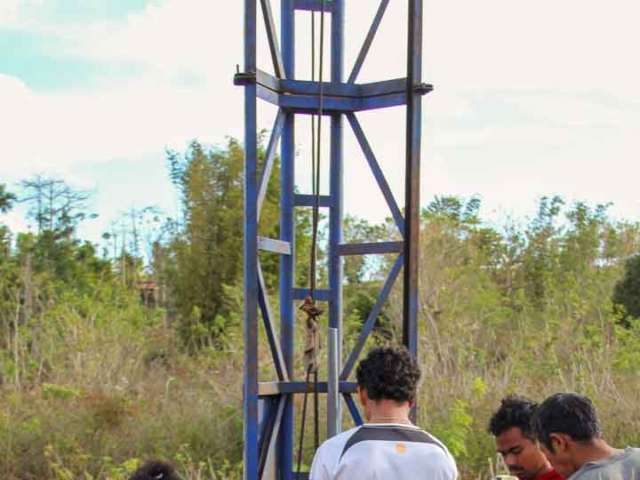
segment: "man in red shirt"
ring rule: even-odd
[[[500,408],[492,416],[489,423],[489,431],[495,438],[498,451],[502,456],[510,474],[515,476],[522,480],[564,480],[561,476],[553,469],[541,450],[533,433],[531,423],[537,404],[529,399],[516,397],[507,397],[502,400]]]

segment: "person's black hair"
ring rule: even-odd
[[[601,436],[601,430],[594,405],[587,397],[573,393],[558,393],[551,396],[541,403],[536,412],[533,422],[534,432],[538,440],[550,450],[554,451],[550,437],[551,433],[559,433],[568,435],[573,440],[579,442],[587,442]]]
[[[532,429],[531,423],[537,407],[537,403],[525,397],[509,396],[502,399],[500,408],[491,416],[488,427],[489,432],[496,437],[500,435],[511,428],[519,428],[523,436],[532,440],[535,439]]]
[[[150,460],[137,469],[129,478],[129,480],[182,480],[175,472],[173,466],[164,461],[158,460]]]
[[[386,399],[393,400],[401,403],[415,400],[421,376],[421,370],[415,357],[404,347],[376,347],[371,350],[365,359],[360,362],[356,372],[357,383],[360,388],[365,390],[368,398],[375,401]]]

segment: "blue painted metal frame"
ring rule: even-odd
[[[283,241],[289,242],[292,253],[295,251],[295,114],[290,111],[285,111],[285,120],[283,128],[281,144],[281,193],[280,234]],[[283,352],[287,366],[293,376],[294,356],[294,325],[296,308],[294,304],[295,255],[280,257],[280,313],[281,337]],[[292,480],[294,459],[294,416],[293,395],[282,395],[286,400],[278,439],[276,468],[278,480]],[[286,78],[295,80],[295,0],[281,0],[281,23],[282,53]]]
[[[417,353],[419,192],[421,117],[421,97],[433,88],[421,83],[422,23],[422,0],[409,0],[407,77],[365,84],[355,84],[356,79],[370,49],[389,2],[382,0],[347,81],[344,81],[344,0],[281,0],[281,45],[278,41],[270,0],[260,0],[275,77],[256,68],[258,0],[245,0],[244,32],[245,36],[244,72],[236,74],[234,82],[245,88],[244,303],[245,380],[244,385],[244,479],[260,480],[270,465],[275,467],[275,479],[293,480],[294,422],[293,395],[311,391],[312,387],[294,375],[294,342],[295,302],[305,297],[310,289],[295,284],[295,208],[313,206],[313,196],[295,193],[295,118],[297,114],[318,114],[320,83],[295,79],[295,10],[320,12],[331,15],[331,80],[323,83],[323,114],[330,118],[330,176],[329,194],[320,196],[319,206],[329,209],[329,288],[315,290],[315,300],[328,303],[328,325],[337,329],[342,346],[342,306],[343,256],[394,253],[398,255],[354,346],[341,370],[339,390],[355,423],[362,424],[362,418],[352,395],[356,390],[356,384],[348,380],[397,278],[403,269],[403,342],[412,352]],[[356,244],[343,244],[343,140],[345,115],[349,122],[400,232],[402,241]],[[405,207],[404,215],[396,201],[354,112],[402,105],[407,107]],[[280,239],[265,238],[258,235],[258,221],[280,143]],[[258,249],[280,255],[280,299],[279,322],[272,308],[258,257]],[[279,106],[267,148],[263,170],[258,172],[257,98]],[[260,382],[258,376],[258,312],[261,316],[278,379],[274,382]],[[317,386],[319,393],[327,393],[327,381],[320,381]]]
[[[295,0],[294,2],[296,10],[319,11],[318,12],[322,10],[322,0]],[[325,12],[331,12],[333,9],[334,0],[325,0]]]
[[[363,425],[363,420],[351,394],[346,393],[342,395],[344,396],[345,402],[356,425]]]
[[[245,87],[245,150],[244,179],[245,183],[244,194],[244,287],[245,291],[244,308],[245,375],[243,389],[244,414],[243,412],[244,446],[243,451],[245,479],[258,480],[259,462],[258,363],[258,311],[257,226],[257,85],[248,83]],[[256,71],[257,66],[256,52],[257,42],[256,30],[257,10],[256,0],[245,0],[245,13],[244,32],[245,40],[244,67],[246,72]]]
[[[342,366],[342,346],[343,330],[342,326],[343,274],[343,262],[340,249],[343,239],[343,114],[335,113],[331,116],[330,129],[330,195],[333,200],[329,215],[329,245],[328,250],[329,258],[328,279],[330,294],[328,322],[328,327],[336,329],[338,338],[337,367],[339,372]],[[333,0],[333,9],[331,17],[331,83],[335,85],[342,84],[344,75],[344,0]],[[333,418],[342,418],[342,407],[340,402],[336,402],[338,410]]]
[[[261,397],[276,396],[283,394],[305,393],[312,393],[314,389],[314,383],[309,383],[302,381],[295,380],[293,381],[267,382],[259,382],[259,393]],[[340,380],[339,385],[340,391],[343,393],[355,393],[357,388],[356,382],[344,381]],[[326,381],[320,381],[317,385],[318,393],[326,393],[328,388]]]
[[[408,11],[407,88],[406,159],[405,184],[405,241],[403,281],[403,343],[415,356],[417,352],[418,324],[418,274],[419,256],[420,182],[421,137],[421,120],[422,104],[421,100],[422,56],[422,22],[423,0],[410,0]],[[415,417],[415,408],[412,415]]]

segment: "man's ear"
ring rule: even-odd
[[[560,433],[550,433],[549,438],[553,453],[560,453],[568,450],[570,437],[568,435]]]
[[[357,392],[359,396],[360,402],[363,407],[365,407],[367,403],[368,399],[367,395],[366,394],[366,390],[358,386],[357,388]]]

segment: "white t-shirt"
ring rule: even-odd
[[[401,480],[405,479],[446,480],[456,480],[458,475],[455,461],[445,446],[436,438],[417,427],[398,424],[365,424],[344,432],[324,442],[317,451],[313,460],[309,480]]]

